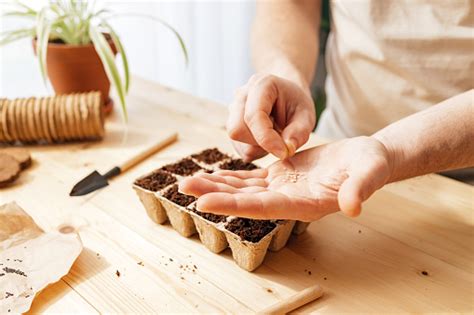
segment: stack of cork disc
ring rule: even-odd
[[[52,97],[34,98],[23,98],[11,100],[5,99],[0,99],[0,143],[13,143],[17,142],[28,143],[36,143],[40,142],[53,143],[80,140],[99,139],[103,137],[104,133],[104,120],[100,95],[100,92],[91,92],[87,93],[83,93],[63,95],[57,95]]]

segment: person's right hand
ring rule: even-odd
[[[294,155],[297,149],[306,143],[315,125],[316,119],[314,104],[309,89],[303,88],[291,81],[272,75],[255,74],[251,77],[247,84],[238,89],[235,94],[235,98],[229,109],[230,113],[227,123],[228,134],[233,141],[234,148],[245,161],[251,161],[270,153],[282,160]]]

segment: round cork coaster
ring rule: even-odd
[[[65,108],[63,95],[58,95],[56,100],[58,103],[59,107],[60,119],[61,123],[59,127],[60,127],[63,138],[63,140],[69,140],[70,136],[68,128],[68,123]]]
[[[83,122],[83,124],[84,134],[86,139],[91,137],[93,133],[91,122],[91,112],[88,106],[88,94],[84,93],[80,93],[80,100],[81,118]]]
[[[38,136],[37,136],[35,124],[34,119],[34,114],[35,98],[30,98],[28,102],[27,103],[27,115],[28,127],[30,132],[31,138],[32,141],[36,141],[38,140]]]
[[[58,141],[64,141],[64,135],[62,125],[63,123],[61,117],[61,106],[59,102],[58,96],[55,96],[53,102],[54,100],[54,105],[52,108],[54,111],[54,117],[56,129],[56,131],[58,135]]]
[[[92,92],[85,95],[86,105],[88,109],[89,115],[88,119],[89,129],[90,134],[89,138],[94,138],[96,134],[94,117],[95,113],[94,110],[93,101],[93,94]]]
[[[54,118],[55,113],[54,108],[54,97],[49,97],[46,103],[46,119],[50,136],[51,138],[51,142],[53,142],[57,141],[58,137],[58,129],[55,121]]]
[[[92,98],[93,112],[94,123],[96,134],[95,133],[96,138],[99,138],[103,136],[103,121],[101,103],[100,93],[96,92],[92,94]]]
[[[2,118],[3,114],[2,115],[3,109],[3,105],[5,101],[5,99],[0,99],[0,143],[2,142],[6,142],[6,138],[4,132],[4,126]]]
[[[8,108],[10,105],[10,100],[5,99],[3,103],[3,107],[1,112],[1,116],[0,118],[2,122],[3,129],[3,133],[7,142],[11,142],[12,140],[12,136],[11,138],[10,132],[8,128]]]
[[[21,105],[22,99],[16,99],[15,98],[14,103],[14,104],[13,125],[17,135],[17,140],[22,141],[24,140],[24,135],[23,131],[21,127]]]
[[[28,137],[24,119],[25,101],[27,100],[23,98],[20,98],[17,103],[17,108],[16,115],[17,113],[16,120],[16,126],[20,136],[20,140],[23,142],[27,142]]]
[[[91,103],[91,94],[89,93],[85,93],[84,95],[83,93],[84,104],[87,109],[88,115],[87,120],[88,132],[89,138],[93,137],[94,131],[93,117],[93,113]]]
[[[21,171],[20,165],[17,160],[16,160],[12,157],[9,155],[0,153],[0,187],[4,187],[15,181],[18,177]]]
[[[51,97],[45,98],[45,102],[42,102],[41,111],[41,123],[43,127],[43,130],[45,134],[44,136],[45,140],[49,143],[50,143],[54,142],[52,140],[51,133],[49,129],[48,118],[48,113],[50,109],[50,103]]]
[[[84,135],[83,124],[80,113],[79,95],[81,95],[79,93],[75,93],[72,97],[73,97],[73,109],[75,120],[77,125],[77,129],[78,135],[77,135],[79,139],[84,139]]]
[[[75,121],[73,105],[72,103],[73,99],[72,95],[66,95],[65,98],[65,104],[66,112],[68,123],[68,128],[70,132],[71,138],[71,140],[75,140],[79,138],[78,137],[77,125]]]
[[[32,161],[31,156],[28,150],[20,148],[3,148],[5,149],[0,149],[0,155],[5,154],[6,154],[14,158],[19,164],[21,169],[23,170],[27,168],[31,165]]]
[[[19,139],[15,124],[15,114],[16,104],[15,104],[17,100],[15,99],[10,102],[7,111],[8,109],[7,118],[7,127],[10,132],[11,137],[13,142],[17,141]]]
[[[21,127],[22,127],[25,139],[23,140],[26,142],[30,142],[32,139],[29,128],[27,117],[28,103],[29,99],[27,98],[23,99],[22,98],[21,107]]]
[[[44,139],[44,132],[43,132],[41,123],[40,118],[40,112],[41,102],[45,99],[43,98],[35,98],[33,106],[33,115],[35,128],[35,132],[37,136],[37,140],[39,141]]]
[[[105,113],[103,109],[104,108],[101,100],[101,96],[99,92],[97,94],[97,107],[99,122],[98,128],[99,126],[99,134],[101,138],[103,138],[105,134]]]

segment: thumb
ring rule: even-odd
[[[282,132],[281,135],[287,147],[288,152],[288,156],[293,156],[298,148],[302,146],[307,142],[312,131],[314,126],[314,119],[312,114],[306,111],[298,111],[294,116]]]
[[[365,180],[362,176],[354,175],[350,175],[342,184],[339,190],[338,195],[338,201],[339,207],[343,213],[351,217],[355,217],[359,215],[361,211],[361,203],[365,200],[365,196],[364,191],[366,186],[365,184]]]

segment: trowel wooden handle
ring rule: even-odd
[[[271,315],[281,314],[285,314],[294,310],[317,299],[323,295],[323,289],[318,285],[314,285],[316,286],[309,287],[297,293],[292,296],[269,307],[258,313],[260,314]]]
[[[162,149],[167,146],[174,142],[178,139],[178,133],[174,133],[161,140],[149,148],[128,160],[120,166],[119,166],[121,173],[125,172],[126,171],[144,160]]]

